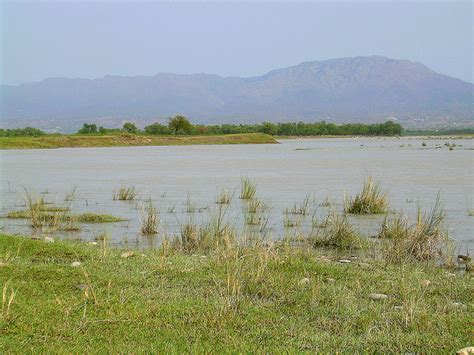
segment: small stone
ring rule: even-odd
[[[381,300],[386,299],[389,297],[386,294],[372,293],[370,295],[369,293],[369,298],[373,300]]]
[[[455,277],[456,275],[457,274],[453,273],[446,272],[446,275],[449,277]]]
[[[326,278],[326,281],[329,283],[334,283],[336,280],[332,278]]]
[[[81,262],[77,261],[71,263],[71,267],[77,267],[81,266]]]
[[[426,279],[425,280],[421,280],[420,282],[421,286],[426,287],[428,287],[431,283],[431,281]]]
[[[457,355],[465,355],[474,354],[474,347],[467,347],[462,349],[461,349],[456,352]]]
[[[309,278],[304,278],[300,280],[298,284],[300,285],[304,285],[309,284],[310,280]]]
[[[343,264],[347,263],[351,263],[351,260],[345,259],[340,259],[338,262]]]
[[[49,243],[54,243],[54,239],[51,237],[45,237],[44,240],[44,242]]]
[[[403,309],[403,306],[397,305],[393,307],[395,308],[393,309],[399,310]]]
[[[88,245],[95,246],[98,244],[97,242],[93,241],[94,242],[89,242]]]
[[[457,308],[466,309],[467,309],[467,305],[464,304],[460,302],[453,302],[453,306]]]
[[[201,259],[205,259],[208,257],[205,255],[201,255],[200,257]]]
[[[124,258],[128,258],[133,256],[136,254],[132,251],[127,251],[129,252],[125,252],[121,254],[121,257]]]

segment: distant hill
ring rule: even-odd
[[[132,120],[141,125],[155,121],[163,121],[169,116],[182,113],[198,123],[243,123],[267,121],[310,121],[329,120],[335,122],[377,122],[389,118],[396,119],[406,127],[430,127],[474,124],[473,103],[474,85],[433,71],[420,63],[377,56],[334,59],[323,61],[305,62],[295,66],[272,71],[262,76],[246,78],[220,76],[205,74],[186,75],[167,73],[161,73],[154,76],[107,76],[97,79],[78,79],[52,78],[16,86],[2,86],[2,125],[6,127],[23,126],[27,124],[45,128],[59,127],[63,130],[73,130],[85,121],[112,126],[120,125],[124,120]]]

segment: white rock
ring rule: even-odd
[[[310,280],[309,278],[305,278],[301,279],[298,283],[300,285],[302,285],[309,284]]]
[[[371,293],[370,295],[369,293],[369,298],[375,300],[380,300],[387,299],[388,297],[387,295],[383,294],[375,293]]]
[[[461,355],[465,355],[474,354],[474,347],[468,347],[461,349],[456,352],[456,354]]]
[[[351,260],[345,259],[341,259],[337,262],[345,264],[346,263],[351,263]]]
[[[136,254],[132,251],[127,251],[129,252],[125,252],[121,254],[121,257],[124,258],[128,258],[133,256]]]
[[[88,244],[92,246],[96,246],[98,243],[94,241],[89,243]]]
[[[425,280],[421,280],[420,282],[421,286],[426,287],[428,287],[431,283],[431,281],[426,279]]]
[[[395,308],[393,309],[399,310],[403,309],[403,306],[398,305],[393,307]]]
[[[73,267],[77,267],[81,266],[81,262],[77,261],[75,261],[71,263],[72,268]]]
[[[44,240],[44,242],[49,243],[54,243],[54,239],[51,237],[45,237]]]
[[[453,302],[453,306],[457,308],[466,309],[467,309],[467,305],[464,304],[460,302]]]

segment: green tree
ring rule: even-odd
[[[133,122],[125,122],[122,128],[123,132],[124,131],[131,134],[134,134],[138,132],[138,128],[136,126]]]
[[[169,119],[169,121],[168,126],[171,132],[176,135],[183,134],[191,134],[193,129],[193,126],[187,118],[183,116],[178,115],[174,117]]]
[[[83,134],[89,134],[96,133],[98,132],[97,127],[95,124],[92,124],[84,123],[82,128],[78,131],[78,133]]]
[[[171,133],[169,128],[165,125],[159,123],[155,123],[145,127],[144,130],[147,134],[154,135],[166,135]]]

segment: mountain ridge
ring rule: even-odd
[[[67,129],[78,126],[82,121],[95,121],[118,125],[125,120],[134,120],[141,124],[163,120],[174,114],[185,114],[197,123],[243,123],[267,121],[307,121],[330,120],[337,122],[379,122],[391,117],[398,119],[403,125],[417,127],[452,126],[456,124],[472,125],[474,119],[472,102],[474,84],[433,71],[421,63],[378,56],[360,56],[319,61],[307,61],[290,67],[274,69],[260,76],[245,77],[225,76],[204,73],[192,74],[158,73],[152,76],[141,75],[135,76],[108,75],[94,79],[46,78],[41,81],[11,86],[2,85],[2,124],[7,127],[32,122],[44,127],[58,125]]]

